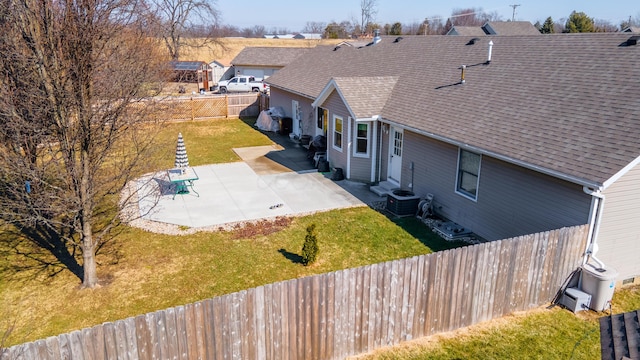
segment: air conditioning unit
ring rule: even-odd
[[[417,213],[418,205],[420,201],[420,197],[415,195],[414,193],[406,190],[395,190],[387,195],[387,200],[386,209],[396,216],[412,216]]]
[[[563,293],[560,299],[559,303],[568,309],[575,313],[581,311],[589,309],[590,304],[591,300],[591,295],[583,292],[577,288],[567,288]]]

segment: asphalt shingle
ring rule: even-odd
[[[467,144],[493,156],[583,184],[598,185],[609,179],[640,155],[640,45],[627,46],[628,33],[599,33],[595,34],[565,34],[534,36],[486,36],[469,45],[470,36],[408,36],[397,43],[386,39],[374,46],[360,48],[340,47],[319,47],[312,49],[269,78],[270,85],[315,99],[332,78],[352,78],[395,77],[397,81],[380,114],[385,119],[421,133],[458,144]],[[373,87],[358,94],[361,104],[371,104],[377,90]],[[492,60],[487,64],[488,41],[493,41]],[[464,85],[460,84],[462,64],[467,65]],[[350,95],[348,101],[356,102]]]

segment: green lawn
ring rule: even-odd
[[[372,360],[465,359],[583,359],[600,359],[600,336],[598,319],[606,314],[585,311],[574,314],[558,306],[551,309],[544,308],[512,315],[449,333],[424,338],[376,351],[371,354],[356,357],[360,360]],[[640,285],[617,290],[613,300],[613,313],[621,313],[640,309]]]
[[[50,279],[24,272],[16,276],[0,272],[0,332],[15,325],[6,345],[16,344],[195,301],[273,282],[438,251],[461,245],[444,241],[431,233],[419,222],[410,218],[392,220],[371,209],[363,207],[327,212],[299,218],[287,219],[229,232],[201,233],[185,236],[160,235],[122,226],[118,244],[107,254],[99,256],[99,273],[103,286],[92,290],[81,290],[77,279],[66,271]],[[565,310],[555,308],[550,310],[542,309],[512,316],[377,352],[364,359],[599,359],[599,334],[596,313],[582,312],[577,316]],[[191,165],[239,161],[230,148],[271,144],[270,140],[251,126],[254,121],[224,120],[177,123],[164,126],[157,139],[159,168],[172,167],[178,131],[183,133]],[[320,250],[318,262],[305,268],[297,262],[304,241],[306,226],[316,224]],[[638,287],[615,292],[614,313],[640,309],[640,291]]]
[[[24,272],[15,277],[7,273],[0,275],[0,331],[16,323],[7,344],[16,344],[153,311],[282,280],[423,254],[431,252],[428,243],[439,239],[422,226],[423,232],[417,237],[419,226],[406,220],[395,223],[383,215],[365,206],[282,220],[275,224],[269,224],[232,232],[201,233],[185,236],[160,235],[122,226],[117,246],[98,258],[102,288],[81,291],[77,278],[65,271],[51,279]],[[252,121],[222,120],[170,124],[164,127],[157,138],[161,167],[172,166],[178,131],[183,133],[191,165],[239,161],[230,148],[272,144],[269,139],[249,125]],[[318,262],[305,268],[296,261],[301,252],[307,225],[315,223],[320,249]]]

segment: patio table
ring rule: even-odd
[[[199,194],[194,188],[194,181],[200,179],[194,169],[190,167],[185,168],[176,168],[167,170],[168,177],[170,182],[175,185],[175,191],[173,196],[173,200],[177,194],[188,194],[192,192],[196,194],[199,198]],[[191,190],[190,192],[189,187]]]

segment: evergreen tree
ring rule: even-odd
[[[594,20],[586,15],[584,12],[579,12],[573,11],[570,16],[566,23],[565,32],[572,33],[584,33],[595,32]]]
[[[390,32],[389,30],[389,35],[402,35],[402,24],[399,22],[395,22],[391,27]]]
[[[554,23],[551,17],[548,17],[545,21],[543,25],[541,26],[540,31],[543,34],[551,34],[555,33],[554,24]]]
[[[302,250],[302,263],[306,266],[312,264],[316,260],[319,249],[318,247],[317,238],[315,231],[315,224],[311,224],[306,228],[307,233],[305,237],[305,241]]]

